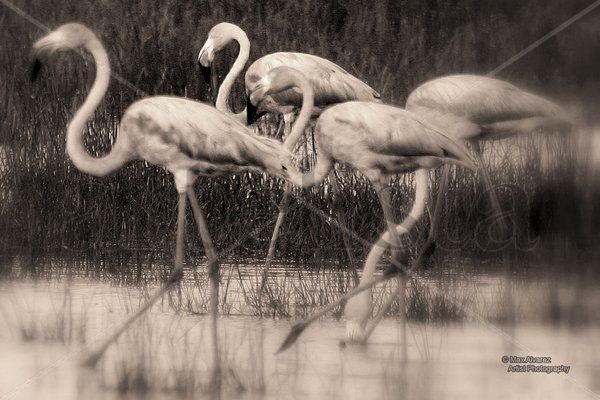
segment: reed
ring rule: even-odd
[[[502,325],[502,330],[527,327],[582,328],[598,323],[597,263],[589,262],[584,273],[572,274],[559,262],[552,274],[545,263],[520,265],[507,273],[481,272],[480,266],[453,260],[454,270],[432,271],[409,283],[406,314],[409,321],[409,340],[418,350],[421,361],[435,360],[439,344],[433,337],[453,332],[451,324],[459,323],[461,336],[472,328],[486,330],[484,321]],[[77,368],[79,397],[91,398],[112,393],[128,397],[163,397],[196,398],[210,394],[209,363],[208,317],[202,315],[206,306],[204,287],[192,279],[182,282],[181,293],[155,305],[147,315],[131,327],[100,362],[96,369]],[[57,261],[52,270],[56,276],[37,281],[24,280],[3,286],[0,295],[0,337],[18,346],[21,340],[31,351],[24,352],[23,357],[35,357],[44,345],[67,349],[74,355],[79,354],[83,344],[91,345],[143,301],[143,291],[108,283],[90,282],[76,277],[60,280],[61,267]],[[283,384],[303,376],[305,346],[319,346],[318,340],[332,340],[327,334],[335,329],[343,336],[343,321],[326,320],[320,329],[325,338],[314,337],[287,354],[289,358],[272,357],[290,323],[276,318],[250,318],[259,313],[240,296],[242,283],[251,289],[256,283],[253,266],[237,265],[233,262],[224,266],[224,272],[241,270],[242,279],[230,283],[229,293],[222,303],[223,318],[219,318],[220,352],[224,398],[255,397],[279,392]],[[351,279],[347,272],[326,268],[316,271],[307,271],[300,265],[282,271],[268,282],[274,293],[287,292],[286,305],[264,305],[262,315],[278,315],[283,306],[291,318],[300,319],[346,291],[344,281]],[[400,368],[400,346],[389,324],[387,333],[372,341],[387,350],[381,361],[381,377],[393,392],[398,388],[396,380],[406,368]],[[378,289],[373,296],[377,310],[393,288]],[[396,319],[401,311],[395,305],[387,316]],[[340,361],[357,354],[351,350],[339,355]],[[501,272],[503,265],[490,266]],[[221,293],[228,282],[224,279],[221,286]],[[348,369],[340,369],[339,374],[349,373]],[[573,293],[566,297],[558,292]],[[200,275],[197,282],[207,279]]]
[[[251,59],[280,49],[311,52],[333,60],[379,89],[385,101],[400,105],[414,86],[430,77],[459,72],[485,73],[586,5],[584,0],[569,3],[473,1],[382,1],[371,7],[354,0],[282,2],[273,0],[251,3],[242,0],[197,2],[168,0],[157,2],[145,0],[65,3],[52,1],[17,1],[17,5],[52,28],[75,19],[91,27],[107,45],[114,71],[129,83],[113,80],[106,99],[89,125],[85,144],[97,156],[106,152],[117,134],[118,119],[129,104],[147,94],[170,94],[208,101],[210,96],[196,69],[195,57],[211,25],[224,19],[240,24],[249,34],[252,44]],[[49,62],[41,84],[30,86],[27,69],[31,44],[43,32],[4,8],[0,29],[3,44],[0,54],[0,116],[0,248],[4,257],[26,256],[34,274],[37,261],[48,255],[73,257],[85,252],[91,259],[155,262],[154,258],[170,260],[176,198],[171,177],[162,170],[137,162],[102,180],[87,176],[73,168],[64,151],[64,128],[85,95],[94,70],[77,55],[64,55]],[[592,129],[577,136],[526,137],[501,146],[490,144],[486,153],[497,184],[514,185],[523,197],[513,219],[518,238],[507,247],[514,249],[529,243],[528,235],[542,235],[553,248],[560,242],[578,250],[592,242],[598,232],[586,216],[598,213],[594,174],[581,175],[578,171],[592,166],[582,149],[591,148]],[[259,174],[245,174],[233,177],[198,180],[197,188],[217,248],[226,249],[249,232],[249,228],[270,222],[282,193],[281,182]],[[506,71],[500,76],[566,102],[581,94],[592,100],[594,94],[580,90],[594,80],[597,52],[575,52],[590,34],[578,24]],[[277,248],[279,257],[291,259],[345,258],[340,230],[302,205],[304,201],[330,214],[333,205],[328,185],[296,192],[303,202],[295,201]],[[487,220],[485,199],[471,174],[458,170],[452,180],[443,224],[449,229],[441,244],[453,251],[458,237],[459,250],[484,254],[498,252],[478,227]],[[342,192],[339,200],[351,228],[362,238],[372,240],[383,227],[376,197],[366,180],[353,171],[341,170]],[[235,250],[235,255],[264,256],[270,235],[270,226],[245,239]],[[410,178],[400,177],[395,183],[395,198],[401,213],[412,190]],[[221,76],[226,71],[236,50],[232,48],[216,63]],[[504,206],[512,207],[514,191],[501,186],[499,194]],[[202,255],[202,246],[192,233],[187,250],[197,257]],[[235,108],[241,109],[242,87],[239,83],[234,92]],[[257,129],[273,133],[277,119],[272,118]],[[354,240],[357,258],[366,251]],[[582,112],[593,116],[592,106]],[[578,75],[578,85],[570,81]]]

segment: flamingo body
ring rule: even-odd
[[[209,105],[182,98],[163,96],[158,96],[139,100],[128,108],[121,121],[120,135],[128,135],[132,150],[138,157],[156,165],[162,166],[172,172],[188,170],[196,175],[217,175],[245,170],[282,170],[279,161],[285,161],[281,154],[288,154],[283,151],[281,142],[254,134],[248,128],[229,116]],[[282,173],[274,173],[278,176],[285,177]]]
[[[471,165],[471,159],[466,150],[421,117],[413,113],[394,106],[365,102],[347,102],[330,107],[322,113],[317,122],[315,137],[320,150],[319,157],[330,157],[332,161],[352,165],[372,180],[385,176],[400,173],[410,172],[420,168],[433,168],[445,162]]]
[[[102,157],[94,157],[85,148],[83,138],[87,123],[105,96],[110,80],[110,65],[106,51],[94,33],[81,24],[71,23],[62,26],[37,41],[34,45],[35,55],[70,49],[84,49],[92,55],[96,65],[96,78],[84,102],[68,125],[66,151],[76,167],[83,172],[96,176],[105,176],[115,171],[133,159],[143,159],[150,163],[166,168],[173,174],[178,195],[178,210],[174,268],[166,283],[159,289],[94,351],[87,356],[86,364],[94,365],[110,345],[138,318],[183,277],[183,264],[186,204],[189,199],[208,260],[207,271],[209,279],[212,361],[212,381],[218,386],[220,379],[217,327],[219,276],[218,258],[202,212],[192,188],[197,174],[211,175],[249,169],[261,170],[285,178],[286,164],[290,162],[289,152],[282,142],[257,136],[249,129],[237,121],[230,115],[205,104],[182,98],[163,96],[145,98],[134,103],[126,111],[121,121],[119,133],[110,152]],[[32,73],[33,79],[39,71],[40,61],[36,60]],[[304,106],[300,113],[304,116],[310,113]]]
[[[423,213],[428,191],[427,183],[428,169],[433,168],[445,163],[452,163],[474,168],[472,159],[467,149],[447,136],[420,116],[400,108],[387,105],[365,102],[347,102],[327,108],[320,116],[315,127],[315,138],[320,149],[314,171],[314,175],[307,179],[304,174],[300,180],[294,173],[290,174],[292,182],[305,186],[323,179],[336,162],[350,165],[364,174],[373,184],[378,194],[393,246],[399,245],[399,234],[406,234]],[[407,218],[399,225],[394,225],[389,194],[386,190],[390,175],[417,171],[417,187],[416,200]],[[368,337],[367,323],[371,312],[371,300],[368,291],[349,300],[345,313],[347,320],[347,335],[350,340],[363,341]],[[373,278],[376,263],[383,251],[377,244],[371,251],[364,268],[361,283],[367,282]],[[400,284],[402,295],[406,281],[401,277]]]
[[[305,75],[311,85],[315,97],[313,104],[315,113],[319,112],[321,108],[337,103],[354,100],[380,102],[380,95],[368,85],[333,62],[311,54],[292,52],[278,52],[264,56],[253,62],[246,72],[244,81],[247,98],[260,88],[259,83],[275,68],[284,66],[296,69]],[[250,51],[250,42],[245,32],[239,26],[229,23],[219,23],[212,28],[204,45],[199,53],[198,62],[205,72],[212,63],[216,53],[220,51],[229,43],[233,41],[238,42],[240,50],[235,62],[219,89],[216,104],[217,109],[234,114],[228,102],[234,80],[241,72],[249,57]],[[286,114],[292,112],[302,104],[302,95],[297,89],[289,88],[266,99],[261,103],[261,111],[279,114]],[[236,119],[243,120],[247,118],[247,109],[236,115]]]
[[[245,85],[248,96],[252,94],[258,82],[274,68],[284,66],[296,69],[305,75],[313,88],[314,96],[314,107],[322,108],[330,105],[354,100],[363,101],[381,102],[379,93],[362,81],[346,71],[338,65],[326,59],[311,54],[292,52],[277,52],[262,57],[251,64],[245,75]],[[270,113],[285,114],[292,111],[294,107],[299,107],[302,103],[302,94],[295,88],[291,88],[275,94],[263,100],[261,105],[265,111]]]
[[[471,140],[475,139],[492,140],[527,132],[536,127],[531,124],[523,124],[524,120],[537,122],[536,126],[550,124],[561,125],[569,119],[561,108],[552,102],[539,96],[521,89],[508,82],[484,76],[461,74],[442,77],[425,82],[414,90],[407,99],[405,108],[426,117],[438,126],[443,127],[448,134],[457,139]]]
[[[486,76],[460,74],[437,78],[424,83],[415,89],[407,98],[406,108],[426,118],[436,126],[443,128],[448,135],[458,140],[470,142],[480,166],[481,177],[496,216],[501,217],[503,213],[498,199],[493,189],[492,180],[483,165],[479,140],[496,140],[542,130],[568,129],[572,124],[572,119],[564,110],[554,103],[542,97],[519,88],[511,83]],[[449,166],[445,166],[427,242],[418,258],[417,264],[422,265],[426,255],[434,246],[434,237],[441,213],[442,197],[445,193],[449,172]],[[507,229],[503,219],[499,219],[501,229]]]

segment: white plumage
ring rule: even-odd
[[[356,100],[380,102],[380,95],[368,85],[349,73],[333,62],[311,54],[292,52],[278,52],[261,57],[252,63],[245,74],[245,83],[246,93],[249,98],[258,87],[257,84],[274,68],[285,66],[294,68],[303,73],[309,79],[315,98],[314,107],[323,107],[345,101]],[[198,60],[202,67],[209,68],[214,59],[216,53],[223,49],[228,43],[235,41],[239,44],[240,50],[233,66],[225,78],[219,90],[216,105],[219,110],[232,113],[228,100],[233,83],[243,68],[249,57],[250,49],[250,43],[244,31],[236,25],[229,23],[219,23],[210,30],[207,40],[199,53]],[[292,112],[297,107],[301,105],[301,94],[296,90],[291,88],[266,99],[261,105],[262,111],[270,113],[285,114]],[[245,120],[247,116],[245,110],[236,116],[240,120]]]
[[[529,133],[532,129],[553,126],[563,126],[569,123],[570,118],[559,106],[542,97],[523,90],[507,82],[490,77],[464,74],[465,75],[453,75],[437,78],[424,83],[418,87],[408,96],[405,108],[418,114],[425,116],[432,122],[441,127],[454,138],[468,140],[497,139],[521,133]],[[531,121],[535,121],[538,125],[532,126]]]
[[[176,249],[173,272],[163,287],[158,291],[96,350],[88,356],[86,363],[95,364],[110,344],[116,340],[130,324],[146,311],[156,300],[181,279],[183,272],[183,244],[184,240],[186,196],[190,200],[208,260],[207,268],[210,281],[210,308],[212,328],[213,373],[218,380],[219,369],[216,324],[218,298],[218,259],[193,189],[193,184],[198,174],[210,175],[252,169],[264,171],[285,178],[287,165],[290,161],[290,153],[282,143],[276,140],[258,136],[227,114],[205,104],[182,98],[161,96],[145,98],[134,103],[124,112],[115,144],[109,153],[103,157],[92,157],[85,148],[83,141],[85,126],[106,93],[110,79],[110,67],[106,51],[95,35],[83,25],[72,23],[62,26],[36,42],[34,48],[36,53],[53,52],[58,50],[83,48],[93,55],[97,71],[94,83],[84,103],[77,111],[67,130],[67,152],[76,167],[82,171],[97,176],[104,176],[122,167],[131,160],[142,159],[166,169],[173,173],[179,197]],[[311,110],[301,110],[301,115],[309,116]]]
[[[500,226],[505,229],[507,223],[501,218],[502,212],[499,201],[494,191],[491,179],[483,165],[479,140],[495,140],[541,130],[568,129],[572,123],[569,115],[558,105],[538,95],[523,90],[508,82],[485,76],[463,74],[440,77],[424,83],[415,89],[407,98],[406,109],[422,116],[455,139],[468,141],[472,146],[479,165],[479,169],[493,209],[499,220]],[[442,201],[446,189],[450,167],[445,165],[427,242],[420,254],[417,264],[423,264],[426,253],[430,254],[435,247],[434,237],[440,217]]]
[[[245,76],[245,85],[250,96],[258,83],[272,69],[283,66],[293,68],[303,73],[310,83],[314,93],[314,107],[323,108],[330,105],[354,100],[380,102],[380,95],[368,85],[329,60],[311,54],[292,52],[278,52],[261,57],[250,65]],[[271,95],[260,104],[266,112],[283,114],[291,112],[293,108],[301,106],[302,100],[302,94],[294,88],[290,88],[279,93]]]
[[[296,185],[303,187],[313,186],[323,181],[336,163],[348,164],[360,171],[372,182],[380,201],[391,238],[392,250],[396,251],[399,244],[399,233],[407,233],[422,214],[428,191],[428,170],[444,163],[451,163],[474,168],[472,159],[467,149],[446,135],[437,127],[427,122],[423,117],[397,107],[369,102],[352,101],[332,106],[322,112],[317,121],[314,133],[318,148],[316,165],[308,172],[288,171],[289,180]],[[416,171],[417,193],[409,216],[399,225],[394,224],[388,188],[391,174]],[[258,106],[262,100],[292,87],[310,87],[306,82],[306,77],[290,68],[280,67],[272,70],[263,78],[262,89],[251,101]],[[350,339],[362,341],[365,337],[367,323],[371,312],[370,293],[364,292],[349,301],[346,309],[348,321],[348,335]],[[372,278],[380,251],[376,249],[366,265],[360,282],[366,282]],[[401,280],[402,296],[405,282],[402,276]]]

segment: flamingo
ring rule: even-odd
[[[572,117],[557,105],[543,97],[530,93],[504,81],[486,76],[460,74],[436,78],[424,83],[411,92],[406,101],[405,108],[425,118],[437,127],[443,127],[445,132],[456,141],[471,143],[485,187],[489,193],[491,205],[498,216],[502,215],[498,199],[492,189],[491,180],[483,164],[479,140],[497,140],[542,129],[563,129],[572,126]],[[435,235],[440,217],[443,196],[446,190],[450,168],[450,164],[445,164],[427,240],[416,260],[416,266],[423,265],[424,261],[435,249]],[[364,331],[363,342],[367,339],[392,303],[388,302],[380,309],[369,329]],[[375,245],[372,249],[365,263],[365,269],[379,260],[380,246]],[[507,228],[500,219],[502,231]],[[381,237],[379,243],[386,238]]]
[[[407,233],[423,213],[429,189],[428,181],[430,169],[446,163],[461,165],[473,169],[473,161],[467,148],[442,133],[421,116],[397,107],[370,102],[352,101],[332,106],[321,113],[315,127],[314,135],[319,149],[316,162],[311,171],[303,173],[295,170],[288,171],[288,179],[292,184],[302,187],[309,187],[321,183],[337,163],[350,165],[368,178],[376,190],[383,212],[388,231],[378,243],[378,249],[371,252],[361,278],[361,285],[372,279],[376,264],[373,260],[378,259],[384,249],[383,242],[389,240],[392,247],[392,261],[398,255],[399,235]],[[416,171],[416,192],[415,201],[408,216],[400,225],[395,226],[388,188],[392,174]],[[250,101],[254,106],[260,106],[262,101],[292,86],[299,88],[309,86],[302,83],[304,76],[286,67],[277,67],[268,72],[258,83],[258,89],[251,94]],[[370,294],[366,291],[349,301],[346,307],[347,333],[349,340],[362,341],[367,333],[366,326],[371,313]],[[402,272],[399,276],[399,292],[403,300],[406,280]]]
[[[245,73],[244,79],[247,98],[247,108],[235,115],[229,103],[229,98],[234,82],[243,69],[249,58],[250,50],[250,42],[245,32],[235,24],[223,22],[216,25],[210,30],[206,41],[199,53],[198,62],[205,79],[210,78],[211,66],[216,54],[233,41],[239,43],[239,52],[233,65],[223,81],[217,95],[216,108],[221,111],[231,113],[241,122],[246,121],[250,125],[254,120],[256,110],[248,100],[257,87],[258,82],[272,69],[281,66],[291,67],[303,73],[308,79],[313,89],[314,95],[314,113],[318,114],[322,109],[330,105],[353,100],[381,102],[379,93],[362,81],[331,61],[311,54],[292,52],[278,52],[266,55],[253,62]],[[302,96],[298,90],[291,88],[266,98],[261,104],[261,111],[276,114],[289,114],[302,104]]]
[[[210,30],[206,41],[199,53],[198,62],[205,80],[210,81],[211,66],[216,54],[233,41],[239,43],[239,52],[235,61],[219,89],[216,101],[217,109],[230,113],[241,121],[245,121],[250,125],[257,115],[267,113],[284,115],[284,131],[289,133],[289,124],[296,108],[303,102],[303,95],[295,88],[290,88],[263,98],[258,111],[248,99],[260,87],[260,81],[274,68],[284,66],[293,68],[306,75],[314,93],[314,102],[313,115],[317,115],[326,107],[330,105],[354,100],[381,103],[380,94],[362,81],[331,61],[311,54],[292,52],[279,52],[266,55],[253,62],[245,73],[246,108],[236,115],[229,104],[230,93],[234,82],[248,60],[250,51],[250,42],[245,32],[236,25],[224,22],[216,25]],[[284,187],[284,193],[279,205],[279,212],[271,238],[263,272],[260,294],[264,288],[265,278],[274,257],[276,241],[286,216],[290,200],[291,185],[287,183]],[[353,265],[351,245],[345,233],[342,234],[350,265]],[[330,179],[334,196],[340,191],[335,173],[332,171]],[[343,214],[336,209],[337,218],[343,221]],[[288,147],[291,151],[296,142],[294,141]]]
[[[444,127],[446,133],[455,140],[469,143],[473,150],[485,188],[489,194],[491,206],[498,217],[502,215],[501,207],[493,189],[491,180],[482,160],[482,153],[479,141],[486,140],[498,140],[539,130],[558,129],[566,129],[572,125],[572,117],[556,104],[538,95],[523,90],[508,82],[487,76],[460,74],[436,78],[420,85],[408,96],[405,108],[425,118],[438,127]],[[440,218],[443,198],[448,184],[450,165],[445,164],[443,169],[434,211],[426,243],[420,251],[416,262],[416,266],[422,266],[426,258],[435,251],[435,236]],[[383,306],[374,320],[378,322],[390,306]],[[504,232],[507,226],[500,218],[500,227]],[[377,323],[375,321],[366,337],[371,333]]]
[[[492,188],[491,180],[487,171],[483,166],[481,150],[479,140],[497,140],[542,129],[564,129],[571,125],[571,117],[557,105],[542,97],[519,88],[508,82],[486,76],[460,74],[436,78],[420,85],[408,96],[405,108],[426,118],[438,127],[443,127],[445,132],[454,139],[471,143],[485,187],[489,194],[492,207],[498,216],[502,215],[499,202]],[[450,166],[445,164],[442,174],[442,178],[426,244],[420,253],[417,263],[421,265],[425,257],[435,250],[435,234],[440,217],[442,199],[446,189]],[[501,228],[506,229],[501,219]]]
[[[186,195],[190,202],[208,260],[207,268],[210,281],[210,307],[213,345],[212,349],[214,382],[219,382],[218,354],[216,324],[219,270],[217,256],[201,209],[194,193],[193,184],[198,175],[210,176],[246,170],[263,171],[284,179],[288,177],[286,171],[291,165],[291,155],[280,141],[255,135],[251,130],[228,115],[211,106],[183,98],[162,96],[148,97],[135,102],[127,108],[121,120],[116,140],[109,153],[101,157],[95,157],[89,154],[83,143],[84,127],[104,97],[110,80],[110,66],[106,51],[94,33],[80,23],[69,23],[62,26],[34,43],[34,54],[39,55],[67,49],[75,50],[84,49],[92,55],[96,65],[96,77],[87,98],[68,125],[66,151],[75,166],[83,172],[96,176],[105,176],[124,166],[132,160],[140,159],[164,168],[173,174],[178,196],[178,210],[174,268],[166,283],[150,297],[148,301],[94,351],[87,356],[84,365],[94,365],[113,342],[160,297],[179,282],[183,275],[183,255]],[[311,107],[303,107],[297,122],[306,124],[310,117]],[[306,105],[312,105],[311,86],[302,86]],[[296,139],[303,131],[302,127],[292,130],[288,140]],[[39,71],[41,63],[38,58],[34,65],[32,79]]]

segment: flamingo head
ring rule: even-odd
[[[293,162],[293,156],[291,152],[285,148],[279,140],[273,139],[271,142],[271,149],[266,153],[267,155],[263,154],[262,162],[265,169],[269,175],[274,176],[287,181],[290,181],[292,177],[296,172],[296,168]]]
[[[198,57],[198,64],[204,78],[207,83],[210,83],[211,66],[214,60],[216,53],[220,51],[229,44],[233,40],[239,40],[240,37],[247,37],[243,30],[234,24],[224,22],[216,25],[210,30],[206,41],[200,51]]]
[[[295,171],[295,167],[292,162],[292,155],[288,154],[284,156],[283,155],[279,157],[278,171],[276,175],[282,179],[289,180],[291,175]]]
[[[61,26],[40,39],[33,44],[34,53],[38,54],[45,53],[51,53],[64,50],[74,50],[84,46],[96,38],[93,32],[83,25],[78,23],[68,23]]]
[[[298,88],[300,85],[305,84],[305,87],[310,85],[304,74],[293,68],[281,66],[272,69],[259,80],[255,83],[253,87],[248,90],[247,112],[248,120],[248,124],[251,124],[255,118],[252,114],[252,110],[256,111],[264,100],[270,95],[279,93],[286,90]]]
[[[93,43],[97,43],[97,39],[93,32],[83,25],[78,23],[67,23],[54,30],[34,43],[33,50],[34,61],[31,76],[32,81],[36,79],[42,66],[40,59],[41,55],[50,54],[58,51],[75,50],[82,47],[86,47]]]
[[[214,49],[214,40],[210,35],[200,51],[198,58],[198,65],[204,79],[207,83],[210,83],[211,71],[211,66],[214,59],[215,50]]]

